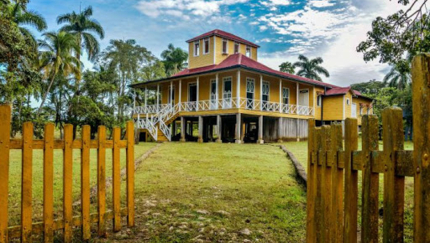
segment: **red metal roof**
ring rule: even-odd
[[[318,81],[295,75],[275,70],[268,67],[240,53],[236,53],[238,54],[233,54],[229,56],[223,61],[217,65],[212,65],[191,69],[186,69],[172,76],[173,77],[178,77],[191,75],[198,74],[204,72],[213,71],[230,68],[235,66],[240,67],[245,67],[264,72],[274,75],[280,76],[287,79],[292,79],[320,86],[324,86],[330,88],[338,88],[338,86]]]
[[[216,30],[213,30],[198,36],[191,39],[187,41],[188,43],[191,42],[199,40],[205,38],[210,37],[215,35],[216,36],[223,38],[241,43],[247,45],[258,48],[260,46],[242,38],[227,32],[218,29],[214,29]]]
[[[334,95],[341,95],[345,94],[351,90],[351,87],[340,87],[336,88],[333,88],[327,91],[326,94],[327,96]]]

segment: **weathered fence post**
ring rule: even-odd
[[[405,181],[404,176],[397,176],[395,168],[396,165],[395,156],[396,151],[404,150],[404,144],[402,110],[398,108],[387,108],[382,112],[383,130],[383,146],[385,167],[386,169],[384,176],[384,203],[383,207],[384,211],[383,218],[383,241],[386,243],[394,243],[403,242],[403,233],[404,203]]]
[[[306,234],[307,242],[312,243],[316,242],[315,227],[315,206],[314,202],[315,198],[315,192],[314,181],[315,173],[314,166],[313,161],[317,161],[314,159],[315,155],[315,119],[308,119],[308,157],[307,176],[308,180],[307,187],[307,232]]]
[[[126,157],[127,165],[126,163],[127,179],[127,184],[126,188],[127,192],[127,206],[128,214],[127,219],[128,227],[133,227],[135,223],[134,222],[134,216],[135,212],[134,205],[134,174],[135,170],[134,159],[134,143],[133,139],[134,133],[134,122],[132,121],[127,122],[126,132],[127,144],[126,153]]]
[[[344,157],[345,177],[345,189],[344,212],[344,242],[347,243],[357,242],[357,224],[358,226],[357,217],[358,189],[358,171],[353,170],[352,159],[352,152],[358,149],[358,141],[357,120],[353,118],[347,118],[345,121],[345,153]]]
[[[331,152],[330,156],[332,161],[331,163],[332,169],[332,176],[331,180],[332,192],[331,210],[332,230],[332,242],[343,242],[343,169],[339,167],[339,161],[338,152],[342,150],[343,146],[342,133],[342,126],[339,124],[332,124],[331,127]]]
[[[414,165],[416,169],[414,187],[414,242],[430,242],[430,167],[430,105],[430,77],[429,73],[430,63],[430,55],[419,55],[414,58],[412,66],[413,90],[412,89],[413,99],[413,127],[415,131],[413,135],[414,151]]]
[[[317,159],[315,165],[315,177],[314,181],[316,190],[315,205],[315,210],[316,238],[316,242],[323,242],[324,238],[324,216],[323,211],[324,213],[323,199],[322,188],[323,190],[322,176],[323,172],[322,167],[323,153],[322,148],[323,132],[321,127],[317,127],[315,130],[316,146],[316,151]]]
[[[10,134],[9,132],[11,128],[11,109],[10,105],[1,105],[0,108],[0,155],[0,165],[2,169],[0,171],[0,195],[9,195],[9,166]],[[0,243],[5,243],[9,242],[8,233],[8,196],[0,196]]]
[[[323,133],[322,140],[322,153],[323,151],[322,160],[322,185],[323,189],[322,191],[323,219],[324,225],[322,229],[324,232],[324,242],[331,242],[332,227],[333,221],[331,218],[331,177],[332,169],[330,164],[328,164],[327,153],[331,147],[331,139],[330,132],[332,127],[325,125],[322,128],[322,135]]]
[[[361,235],[362,237],[361,242],[378,242],[379,196],[378,198],[379,188],[379,173],[372,173],[372,159],[371,155],[372,151],[376,151],[379,150],[378,137],[379,126],[377,117],[373,115],[366,115],[362,117],[362,191],[362,220]]]

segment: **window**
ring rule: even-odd
[[[348,97],[346,100],[346,104],[349,105],[350,105],[350,101]]]
[[[195,41],[197,42],[194,42],[194,56],[199,56],[200,50],[200,45],[199,41]]]
[[[234,51],[235,55],[237,53],[239,53],[239,43],[235,43],[234,47]]]
[[[209,45],[210,47],[209,42],[210,44],[209,40],[211,39],[207,38],[205,39],[204,40],[204,52],[202,53],[207,54],[209,53]]]
[[[250,46],[246,46],[246,55],[247,57],[251,57],[251,47]]]
[[[317,97],[317,106],[320,107],[322,103],[322,96],[320,95],[318,96]]]
[[[287,88],[283,88],[282,94],[283,100],[283,104],[289,104],[289,89]]]
[[[228,40],[224,39],[223,40],[222,47],[223,49],[222,50],[223,54],[227,54],[228,52]]]
[[[361,104],[360,111],[360,115],[363,115],[363,106]]]

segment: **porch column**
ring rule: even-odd
[[[182,87],[181,83],[182,83],[180,79],[179,82],[179,96],[178,94],[179,98],[179,102],[178,100],[179,107],[179,111],[181,111],[182,107],[181,102],[182,104],[182,98],[181,100],[182,92]]]
[[[156,106],[157,104],[156,108],[158,114],[159,111],[159,84],[157,84],[156,100]]]
[[[241,144],[239,143],[243,142],[241,140],[241,114],[239,113],[237,114],[236,115],[236,126],[235,139],[235,143]]]
[[[222,127],[221,129],[222,123],[221,116],[219,115],[217,115],[217,133],[218,137],[216,141],[216,142],[221,143],[222,143]]]
[[[180,140],[181,142],[185,142],[186,141],[185,137],[186,139],[185,133],[186,135],[186,122],[184,117],[181,117],[181,136]]]
[[[197,77],[196,86],[196,94],[197,92],[196,97],[196,111],[200,110],[199,109],[199,77]]]
[[[282,113],[282,97],[283,99],[282,95],[283,97],[282,90],[282,81],[280,78],[279,83],[279,112]]]
[[[300,141],[300,131],[299,122],[299,118],[297,118],[296,121],[296,133],[297,141]]]
[[[172,98],[173,98],[173,81],[171,81],[170,84],[170,102],[172,106],[174,106],[174,102]]]
[[[297,81],[296,86],[296,114],[300,113],[298,112],[299,110],[298,111],[299,107],[299,84]]]
[[[238,70],[237,73],[237,92],[236,97],[237,95],[236,99],[237,97],[237,108],[240,108],[240,70]]]
[[[276,142],[280,143],[283,142],[282,139],[283,132],[281,131],[283,131],[282,118],[280,118],[282,117],[278,118],[278,129],[277,133],[278,141]]]
[[[263,116],[259,116],[258,123],[258,138],[257,143],[263,144],[264,143],[263,136]]]
[[[216,109],[220,108],[218,107],[219,93],[219,76],[217,72],[216,77]]]
[[[204,117],[200,116],[198,118],[198,141],[199,143],[203,143],[203,118]]]
[[[145,113],[149,113],[147,111],[147,95],[148,91],[147,93],[147,87],[145,87],[144,96],[144,109]]]
[[[133,113],[132,116],[135,112],[136,106],[136,93],[134,89],[133,92]]]
[[[263,97],[262,99],[263,93],[263,78],[261,74],[260,77],[260,110],[262,110],[263,104],[263,99],[262,101]]]

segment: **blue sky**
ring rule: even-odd
[[[387,16],[400,8],[396,1],[382,0],[269,0],[258,1],[254,0],[85,0],[79,1],[51,0],[31,0],[27,8],[38,12],[44,16],[48,24],[48,30],[57,30],[56,18],[60,14],[79,10],[80,6],[84,7],[91,5],[94,11],[94,16],[104,27],[106,34],[101,43],[102,49],[108,46],[110,39],[134,39],[142,46],[146,47],[157,56],[171,43],[182,48],[187,49],[185,41],[193,37],[213,29],[221,29],[235,34],[260,45],[258,61],[278,70],[279,64],[284,61],[296,62],[298,54],[303,54],[309,57],[321,56],[325,61],[323,65],[330,71],[332,77],[324,79],[324,81],[344,86],[373,79],[381,79],[388,70],[389,66],[376,62],[365,63],[362,59],[362,54],[356,53],[355,49],[359,42],[366,39],[366,32],[370,30],[372,20],[379,16]],[[91,67],[91,63],[85,62],[87,68]]]

